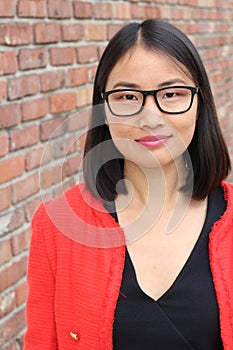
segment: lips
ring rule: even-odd
[[[148,135],[136,140],[139,143],[144,146],[149,148],[158,147],[162,145],[167,142],[167,141],[170,137],[171,136],[163,135]]]

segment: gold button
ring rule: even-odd
[[[76,341],[80,340],[79,339],[77,334],[72,332],[70,332],[70,335],[72,338],[73,339]]]

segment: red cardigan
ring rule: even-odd
[[[27,323],[28,327],[26,332],[24,350],[112,350],[112,346],[114,313],[121,283],[125,254],[125,248],[123,231],[109,214],[105,210],[100,202],[96,199],[81,185],[73,188],[57,199],[48,202],[40,206],[33,219],[32,226],[32,235],[29,260],[28,277]],[[233,201],[233,186],[224,182],[225,196],[227,203],[227,208],[221,219],[214,225],[210,234],[209,250],[210,262],[220,313],[221,334],[225,350],[233,350]]]

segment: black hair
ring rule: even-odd
[[[113,143],[108,127],[105,123],[105,113],[101,93],[105,91],[106,82],[111,71],[115,65],[123,55],[138,44],[155,51],[164,54],[185,66],[194,81],[195,85],[199,87],[197,118],[196,126],[193,138],[187,150],[191,161],[193,176],[193,188],[192,197],[201,200],[205,198],[227,177],[231,167],[229,154],[219,126],[216,109],[207,74],[201,59],[195,47],[186,35],[169,23],[158,19],[149,19],[140,23],[130,23],[115,34],[107,46],[98,65],[94,84],[93,99],[93,106],[99,105],[97,109],[93,107],[92,116],[87,134],[84,152],[83,170],[86,186],[94,195],[108,201],[114,201],[117,193],[116,184],[124,178],[124,159]],[[106,149],[88,154],[94,147],[104,142],[108,141]],[[118,191],[124,192],[126,188],[122,185]],[[186,189],[190,178],[188,175]]]

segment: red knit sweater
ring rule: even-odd
[[[112,332],[115,310],[122,278],[125,254],[124,236],[122,230],[98,200],[93,197],[83,186],[76,186],[57,199],[53,200],[41,205],[34,217],[32,224],[32,235],[29,260],[28,275],[28,281],[29,291],[27,305],[27,322],[28,328],[26,333],[24,350],[112,350]],[[210,262],[220,313],[221,334],[225,350],[233,350],[233,201],[233,186],[224,182],[225,196],[227,203],[227,208],[221,219],[214,225],[210,234],[209,250]]]

